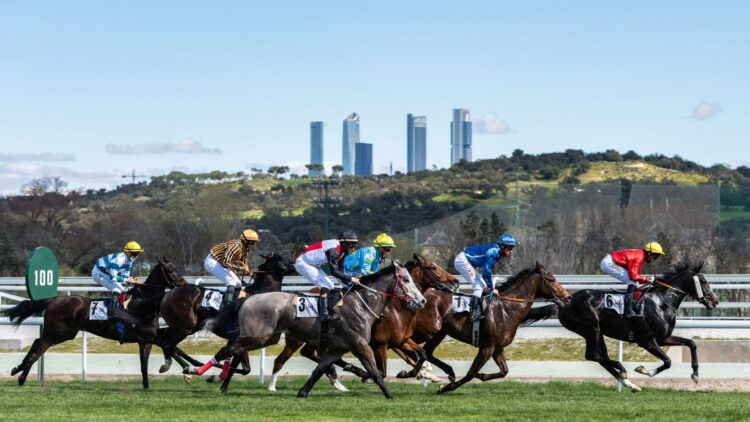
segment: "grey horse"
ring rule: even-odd
[[[369,345],[373,322],[381,317],[386,303],[391,300],[401,300],[411,311],[423,308],[426,302],[406,269],[395,263],[373,274],[360,279],[361,285],[356,285],[344,296],[338,320],[326,323],[326,350],[309,379],[298,393],[298,397],[305,397],[330,365],[345,353],[350,351],[357,357],[388,399],[394,398],[383,382],[383,376],[377,368],[372,350]],[[318,318],[296,318],[296,306],[299,296],[291,293],[272,292],[251,297],[242,304],[238,314],[240,333],[213,357],[217,362],[231,356],[278,343],[282,333],[287,333],[302,341],[318,346],[321,342],[321,324]],[[222,384],[221,391],[225,393],[231,378],[231,371]],[[203,372],[200,368],[194,372],[199,375]]]

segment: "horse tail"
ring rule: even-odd
[[[14,326],[19,326],[23,321],[32,316],[38,316],[45,310],[54,297],[49,298],[38,300],[24,300],[14,307],[0,311],[0,315],[8,317]]]
[[[249,296],[235,300],[230,306],[226,306],[221,309],[216,316],[207,320],[205,326],[208,331],[213,331],[217,327],[225,327],[228,322],[232,322],[236,320],[238,316],[238,312],[244,302]]]
[[[558,304],[551,304],[545,306],[533,308],[531,309],[522,323],[522,326],[526,326],[530,325],[539,321],[545,320],[553,317],[557,317],[559,308]]]

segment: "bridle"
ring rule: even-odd
[[[691,277],[695,287],[695,293],[691,293],[674,286],[666,283],[659,280],[654,279],[654,284],[665,288],[669,291],[673,291],[684,295],[692,297],[705,306],[707,306],[706,298],[702,287],[699,274],[695,274]],[[666,303],[660,293],[658,289],[654,289],[659,295],[664,303]]]
[[[559,305],[563,305],[564,298],[557,295],[556,289],[553,288],[552,284],[553,283],[549,281],[547,276],[550,275],[549,271],[542,267],[539,274],[546,288],[551,292],[554,297],[551,301]],[[496,297],[501,300],[519,303],[533,303],[537,300],[528,300],[520,298],[509,297],[500,295],[494,297]],[[545,301],[544,299],[539,301]]]
[[[359,284],[358,286],[373,293],[380,295],[380,296],[393,298],[404,302],[408,302],[411,298],[408,293],[401,274],[401,266],[395,266],[395,273],[396,283],[393,283],[389,289],[392,293],[387,292],[383,292],[362,284]],[[397,286],[402,291],[403,295],[397,295],[396,290]],[[349,289],[351,290],[354,286]]]
[[[434,288],[438,290],[446,290],[451,292],[455,292],[458,288],[458,285],[454,288],[448,286],[452,283],[441,280],[439,276],[432,271],[432,268],[429,268],[421,263],[417,263],[417,266],[421,268],[423,274],[430,274],[424,277],[427,279],[429,286],[426,288]],[[434,263],[433,266],[434,269]]]

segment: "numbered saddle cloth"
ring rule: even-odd
[[[452,312],[455,313],[469,312],[470,308],[471,296],[460,294],[454,294],[452,298]]]
[[[621,315],[624,313],[624,294],[618,293],[609,293],[604,295],[604,301],[603,303],[605,308],[611,309]]]
[[[223,299],[223,295],[221,291],[209,289],[205,289],[202,301],[201,306],[205,308],[211,309],[220,310],[222,303]]]
[[[96,321],[104,321],[109,319],[108,313],[109,299],[103,300],[95,300],[91,302],[89,312],[89,320]]]
[[[319,297],[303,296],[299,296],[295,298],[294,304],[296,309],[296,318],[317,318],[319,315],[318,309],[319,303]]]

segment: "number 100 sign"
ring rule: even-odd
[[[56,296],[59,276],[58,271],[58,263],[52,251],[46,247],[36,247],[32,253],[26,267],[26,285],[28,294],[31,299],[37,300]]]

